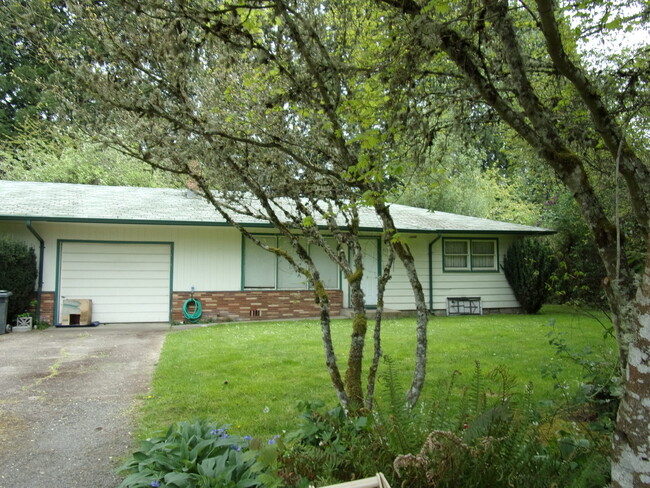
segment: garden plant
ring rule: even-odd
[[[515,487],[558,486],[583,487],[604,486],[608,483],[610,438],[621,381],[606,374],[617,371],[614,341],[603,327],[605,316],[588,315],[563,307],[546,307],[537,315],[436,318],[430,334],[438,340],[425,394],[413,409],[404,402],[403,386],[409,382],[401,369],[413,344],[402,337],[412,319],[387,320],[384,331],[384,352],[375,409],[350,415],[337,403],[315,358],[319,357],[318,326],[310,322],[223,324],[169,334],[154,379],[154,390],[144,403],[140,435],[144,444],[124,466],[128,476],[123,487],[166,486],[281,486],[294,487],[321,486],[384,473],[392,486],[427,487],[511,486]],[[334,341],[345,341],[346,324],[334,323]],[[231,425],[227,430],[218,423],[198,421],[175,424],[181,419],[212,418]],[[203,480],[208,465],[220,467]],[[177,425],[163,434],[157,433],[170,424]]]

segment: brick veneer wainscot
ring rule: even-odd
[[[313,292],[308,290],[277,291],[273,290],[249,290],[245,291],[225,292],[194,292],[193,297],[201,302],[203,313],[202,317],[208,319],[255,320],[262,319],[269,320],[278,319],[315,317],[320,315],[320,309],[315,300]],[[183,305],[191,296],[190,292],[174,292],[172,299],[172,320],[179,322],[186,320],[183,315]],[[344,294],[339,290],[329,290],[328,294],[330,298],[330,311],[332,316],[340,315]]]

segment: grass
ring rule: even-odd
[[[146,437],[176,421],[197,418],[211,418],[230,425],[233,431],[267,438],[295,426],[297,417],[296,403],[302,400],[320,400],[329,405],[336,405],[336,399],[325,365],[318,321],[291,321],[286,322],[230,323],[170,333],[166,339],[153,381],[153,392],[143,406],[139,435]],[[535,399],[539,401],[557,396],[553,380],[541,376],[541,366],[560,362],[563,376],[570,384],[577,385],[583,374],[578,366],[557,357],[555,348],[548,343],[549,324],[554,319],[556,332],[561,333],[569,346],[579,351],[589,347],[603,347],[612,353],[615,346],[613,339],[603,339],[604,330],[599,321],[564,307],[545,307],[539,315],[497,315],[477,317],[433,317],[429,324],[429,357],[427,382],[422,398],[433,399],[456,370],[461,372],[461,381],[471,379],[476,361],[480,361],[484,371],[504,364],[512,376],[516,377],[522,389],[527,382],[534,383]],[[393,360],[404,387],[408,386],[413,366],[415,318],[389,319],[383,322],[383,349]],[[337,320],[331,323],[340,366],[345,365],[351,321]],[[372,355],[369,342],[366,356]]]

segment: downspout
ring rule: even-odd
[[[26,223],[27,228],[34,236],[39,242],[39,263],[38,276],[37,299],[35,315],[38,322],[40,322],[41,318],[40,312],[41,310],[41,304],[43,284],[44,251],[45,247],[45,244],[43,239],[33,227],[32,223],[29,219]]]
[[[429,243],[428,249],[429,271],[429,311],[432,312],[433,310],[433,246],[442,236],[442,234],[438,233],[435,239]]]

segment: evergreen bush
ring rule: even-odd
[[[505,254],[503,267],[506,278],[512,289],[515,296],[526,314],[536,314],[541,308],[549,294],[548,282],[555,268],[555,262],[549,247],[535,239],[523,239],[514,243]]]
[[[0,236],[0,290],[9,290],[12,294],[8,300],[7,323],[13,323],[17,315],[27,311],[33,298],[37,276],[36,257],[33,249],[24,243],[4,236]]]

